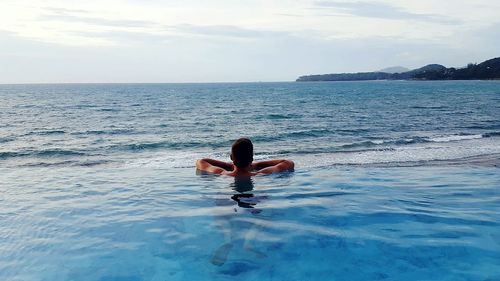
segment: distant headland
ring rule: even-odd
[[[442,65],[436,64],[430,64],[417,69],[406,71],[401,67],[388,68],[380,71],[371,72],[349,73],[311,75],[301,76],[295,80],[299,82],[318,81],[352,81],[375,80],[476,80],[500,79],[500,56],[483,62],[479,64],[470,64],[463,68],[448,68]],[[396,72],[393,70],[403,70],[403,72]]]

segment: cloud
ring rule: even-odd
[[[98,17],[88,16],[88,12],[84,10],[67,9],[55,8],[46,8],[47,13],[37,18],[41,21],[73,22],[112,27],[152,27],[158,24],[152,21],[136,20],[109,19]]]
[[[447,39],[451,47],[450,48],[449,52],[456,52],[456,50],[465,50],[466,54],[462,57],[470,60],[469,62],[480,62],[487,59],[500,56],[499,48],[500,44],[500,22],[496,22],[480,28],[468,29],[462,30],[462,31]],[[464,66],[459,64],[453,66]]]
[[[458,20],[443,16],[431,14],[424,14],[408,12],[399,7],[398,7],[384,3],[368,2],[363,1],[355,2],[325,1],[318,1],[314,2],[314,8],[321,9],[327,8],[336,10],[343,13],[355,16],[395,20],[412,20],[425,21],[444,24],[456,24],[461,21]]]
[[[250,29],[236,26],[232,25],[201,25],[183,24],[179,24],[170,28],[180,33],[206,36],[217,37],[244,38],[255,38],[273,36],[282,36],[288,34],[285,32],[278,32],[266,30],[262,30]]]
[[[59,14],[75,13],[88,14],[89,12],[89,11],[81,9],[74,9],[62,8],[50,7],[46,7],[48,8],[44,8],[44,10]]]
[[[97,26],[106,27],[101,31],[88,31],[84,30],[66,31],[66,34],[86,38],[93,38],[104,39],[113,42],[133,41],[138,42],[142,40],[145,42],[160,42],[176,36],[200,36],[216,38],[248,39],[257,38],[262,38],[272,36],[283,36],[285,32],[276,32],[265,30],[252,29],[233,25],[205,25],[182,23],[171,25],[167,25],[151,21],[141,20],[134,20],[112,19],[94,16],[88,11],[76,9],[52,8],[44,8],[45,13],[38,17],[39,21],[71,22],[87,24]],[[132,28],[142,28],[139,30]]]
[[[76,31],[69,33],[73,36],[88,38],[101,39],[116,43],[124,43],[128,44],[132,43],[137,44],[152,44],[150,43],[159,44],[164,43],[176,37],[170,34],[156,33],[144,32],[132,31],[114,30],[109,31],[96,32],[90,31]]]
[[[290,35],[286,32],[262,31],[227,25],[202,25],[180,24],[181,25],[165,26],[155,30],[143,30],[139,31],[121,30],[89,31],[73,31],[67,32],[68,35],[82,38],[106,40],[114,45],[123,43],[130,44],[160,44],[167,43],[175,39],[203,37],[205,41],[207,38],[218,39],[240,40],[249,39],[265,39],[271,37],[276,38],[289,36]]]

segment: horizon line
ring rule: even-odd
[[[93,84],[233,84],[256,83],[277,83],[298,82],[295,80],[283,80],[279,81],[224,81],[202,82],[34,82],[8,83],[4,83],[0,82],[0,85],[53,85],[57,84],[62,85]]]

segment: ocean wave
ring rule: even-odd
[[[336,129],[335,132],[337,132],[356,135],[362,134],[365,134],[371,132],[371,130],[369,129],[359,128],[355,128],[357,129]]]
[[[110,163],[113,161],[105,160],[86,160],[82,161],[74,160],[65,160],[65,161],[43,162],[44,161],[38,162],[33,162],[22,164],[21,163],[20,167],[44,167],[65,166],[70,166],[91,167]]]
[[[484,138],[491,137],[500,136],[500,132],[489,132],[491,133],[477,134],[471,134],[463,133],[447,135],[427,137],[416,136],[412,137],[407,137],[399,139],[391,140],[377,140],[363,141],[355,143],[343,145],[342,148],[370,147],[380,145],[408,145],[412,144],[433,143],[441,143],[452,142],[465,141]]]
[[[20,157],[54,157],[77,156],[82,156],[87,155],[83,152],[73,150],[55,149],[47,149],[45,150],[40,150],[18,151],[8,151],[0,152],[0,159],[4,159]]]
[[[425,136],[410,136],[392,139],[381,139],[361,140],[350,143],[339,143],[323,142],[319,145],[310,145],[309,139],[313,140],[319,136],[331,136],[331,131],[320,129],[290,132],[280,136],[260,137],[251,138],[256,142],[256,159],[299,157],[303,158],[312,157],[312,161],[316,157],[322,158],[326,155],[333,155],[328,157],[336,158],[340,156],[345,159],[337,163],[353,163],[357,164],[370,163],[378,161],[395,163],[399,162],[420,161],[421,155],[429,155],[424,161],[435,156],[439,159],[447,159],[447,151],[453,151],[453,158],[462,157],[479,154],[489,151],[496,152],[495,148],[484,149],[479,144],[488,142],[498,144],[498,139],[500,132],[491,132],[480,134],[471,134],[461,133],[445,135]],[[196,157],[210,157],[211,153],[214,158],[227,157],[232,141],[225,139],[212,139],[212,141],[196,140],[188,141],[178,140],[143,141],[108,144],[100,146],[90,146],[69,149],[62,147],[52,149],[7,151],[0,152],[0,160],[12,158],[51,158],[50,163],[60,158],[61,162],[70,160],[81,161],[77,158],[98,156],[107,160],[112,159],[116,156],[122,159],[133,158],[132,153],[149,153],[147,157],[137,156],[139,158],[155,157],[160,154],[167,159],[171,159],[173,155],[179,154],[175,160],[177,167],[191,166],[194,158],[187,156],[197,152]],[[458,152],[460,149],[465,150],[477,149],[477,153],[463,155]],[[296,138],[305,138],[307,141],[297,145]],[[286,140],[279,145],[272,145],[278,140]],[[102,164],[99,161],[96,165]]]
[[[302,131],[297,131],[288,133],[283,136],[285,138],[290,137],[294,138],[299,137],[319,137],[328,135],[332,133],[330,130],[324,129],[314,129],[310,130]]]
[[[175,149],[200,148],[213,148],[230,147],[231,143],[230,141],[225,140],[223,141],[214,141],[210,142],[196,141],[168,141],[148,142],[144,142],[125,144],[119,144],[110,146],[105,149],[111,150],[120,151],[128,151],[132,152],[153,150],[168,149]]]
[[[100,108],[102,109],[98,109],[97,111],[106,112],[118,112],[121,110],[118,108]]]
[[[340,150],[349,150],[359,148],[366,148],[373,147],[381,145],[385,145],[389,143],[388,142],[382,141],[359,141],[361,142],[356,142],[342,145],[337,147],[339,151]]]
[[[294,131],[280,134],[270,135],[259,135],[251,137],[251,140],[256,143],[263,142],[270,142],[282,140],[290,140],[301,139],[311,137],[321,137],[331,135],[332,131],[325,129],[312,129],[308,130]]]
[[[71,156],[81,156],[85,155],[85,153],[78,151],[73,150],[55,149],[47,149],[49,150],[44,150],[36,151],[34,154],[34,155],[44,157],[52,157]]]
[[[462,127],[465,129],[484,130],[499,130],[500,128],[500,124],[498,124],[498,121],[489,121],[491,122],[482,121],[485,123],[494,123],[490,125],[483,124],[473,125]]]
[[[410,147],[416,145],[429,144],[435,144],[455,142],[467,141],[500,136],[500,132],[490,132],[492,133],[478,134],[458,134],[428,137],[420,137],[418,136],[384,140],[383,139],[365,140],[345,144],[341,144],[324,147],[298,148],[289,147],[272,152],[267,152],[268,154],[277,155],[287,155],[296,154],[300,155],[311,154],[334,153],[339,152],[355,152],[357,153],[375,151],[392,151],[404,147]]]
[[[317,154],[290,155],[296,163],[296,167],[310,168],[343,165],[362,165],[387,167],[404,166],[448,165],[474,164],[492,166],[500,166],[500,147],[496,141],[484,143],[480,142],[473,146],[464,147],[459,145],[455,146],[449,146],[441,144],[437,144],[431,149],[427,146],[412,147],[411,149],[402,147],[388,151],[380,150],[350,151],[341,151]]]
[[[269,114],[261,117],[256,119],[271,120],[290,119],[291,119],[303,117],[301,115],[295,114]]]
[[[30,132],[27,133],[22,136],[39,135],[37,136],[52,135],[65,134],[66,132],[67,131],[56,129],[52,130],[38,130]]]
[[[110,130],[92,130],[76,132],[72,132],[71,135],[118,135],[125,134],[123,135],[135,133],[134,132],[134,131],[130,129],[112,129]]]
[[[366,140],[334,146],[327,152],[344,151],[357,152],[368,151],[375,150],[373,151],[386,150],[391,150],[391,147],[408,145],[435,142],[439,142],[439,139],[433,140],[432,138],[420,137],[405,137],[407,138],[382,140],[383,139],[375,140]]]
[[[414,137],[412,138],[405,138],[394,140],[377,140],[363,141],[346,144],[336,147],[340,150],[349,150],[359,148],[367,148],[379,146],[402,145],[414,144],[421,143],[426,143],[431,141],[427,139],[420,137]],[[358,151],[360,150],[355,150]]]
[[[447,106],[412,106],[409,108],[418,109],[445,109],[449,107]]]
[[[0,137],[0,143],[5,143],[10,142],[15,140],[15,138],[11,137]]]
[[[374,151],[393,151],[396,149],[392,147],[376,147],[373,144],[373,148],[364,147],[360,143],[358,149],[352,149],[357,145],[348,145],[349,149],[342,149],[347,147],[346,146],[332,147],[319,147],[307,149],[284,149],[273,152],[256,153],[256,156],[270,156],[281,157],[293,155],[312,155],[334,153],[338,153],[342,152],[351,153],[360,153]]]
[[[195,148],[211,148],[230,147],[231,143],[227,141],[219,142],[176,142],[163,141],[159,142],[142,142],[126,144],[117,144],[100,147],[76,149],[64,149],[60,148],[54,149],[32,150],[10,151],[0,151],[0,159],[19,158],[46,158],[86,156],[88,157],[93,156],[104,155],[109,157],[121,153],[134,153],[150,151],[167,151],[172,150],[183,151]]]
[[[260,152],[255,154],[255,161],[277,158],[288,158],[295,161],[297,169],[303,169],[333,166],[356,166],[360,165],[382,167],[422,166],[435,165],[461,165],[465,164],[476,165],[500,166],[500,147],[497,139],[489,138],[469,140],[475,142],[470,145],[464,146],[460,144],[454,145],[447,143],[436,143],[432,142],[410,146],[372,148],[343,151],[326,147],[303,150],[297,149],[286,149],[269,152]],[[127,165],[144,167],[181,168],[193,168],[195,160],[204,157],[214,158],[229,161],[228,155],[223,155],[219,153],[189,152],[181,151],[158,154],[152,158],[139,158],[129,161]]]
[[[458,134],[460,135],[452,135],[437,137],[429,138],[430,141],[435,142],[449,142],[456,141],[467,140],[478,139],[483,138],[483,135],[479,134],[471,135],[464,135]]]
[[[488,132],[490,133],[485,133],[481,135],[486,138],[492,137],[496,137],[500,136],[500,132]]]
[[[75,161],[67,160],[68,161],[49,162],[32,162],[24,164],[18,165],[21,167],[44,167],[63,166],[69,166],[75,163]]]

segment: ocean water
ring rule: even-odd
[[[0,85],[0,280],[233,280],[238,277],[247,280],[500,280],[500,81],[450,81],[432,82],[378,81],[374,82],[311,83],[13,85]],[[253,139],[257,159],[290,158],[296,162],[296,172],[245,179],[196,174],[193,161],[201,157],[228,159],[231,142],[242,135]]]
[[[107,164],[171,167],[189,167],[196,158],[207,156],[228,158],[228,148],[234,139],[243,136],[250,137],[256,145],[256,159],[275,157],[292,157],[303,167],[329,166],[339,164],[419,165],[425,162],[454,160],[500,153],[500,85],[499,81],[445,82],[390,82],[213,84],[163,84],[25,85],[1,86],[0,160],[3,166],[89,166]]]

